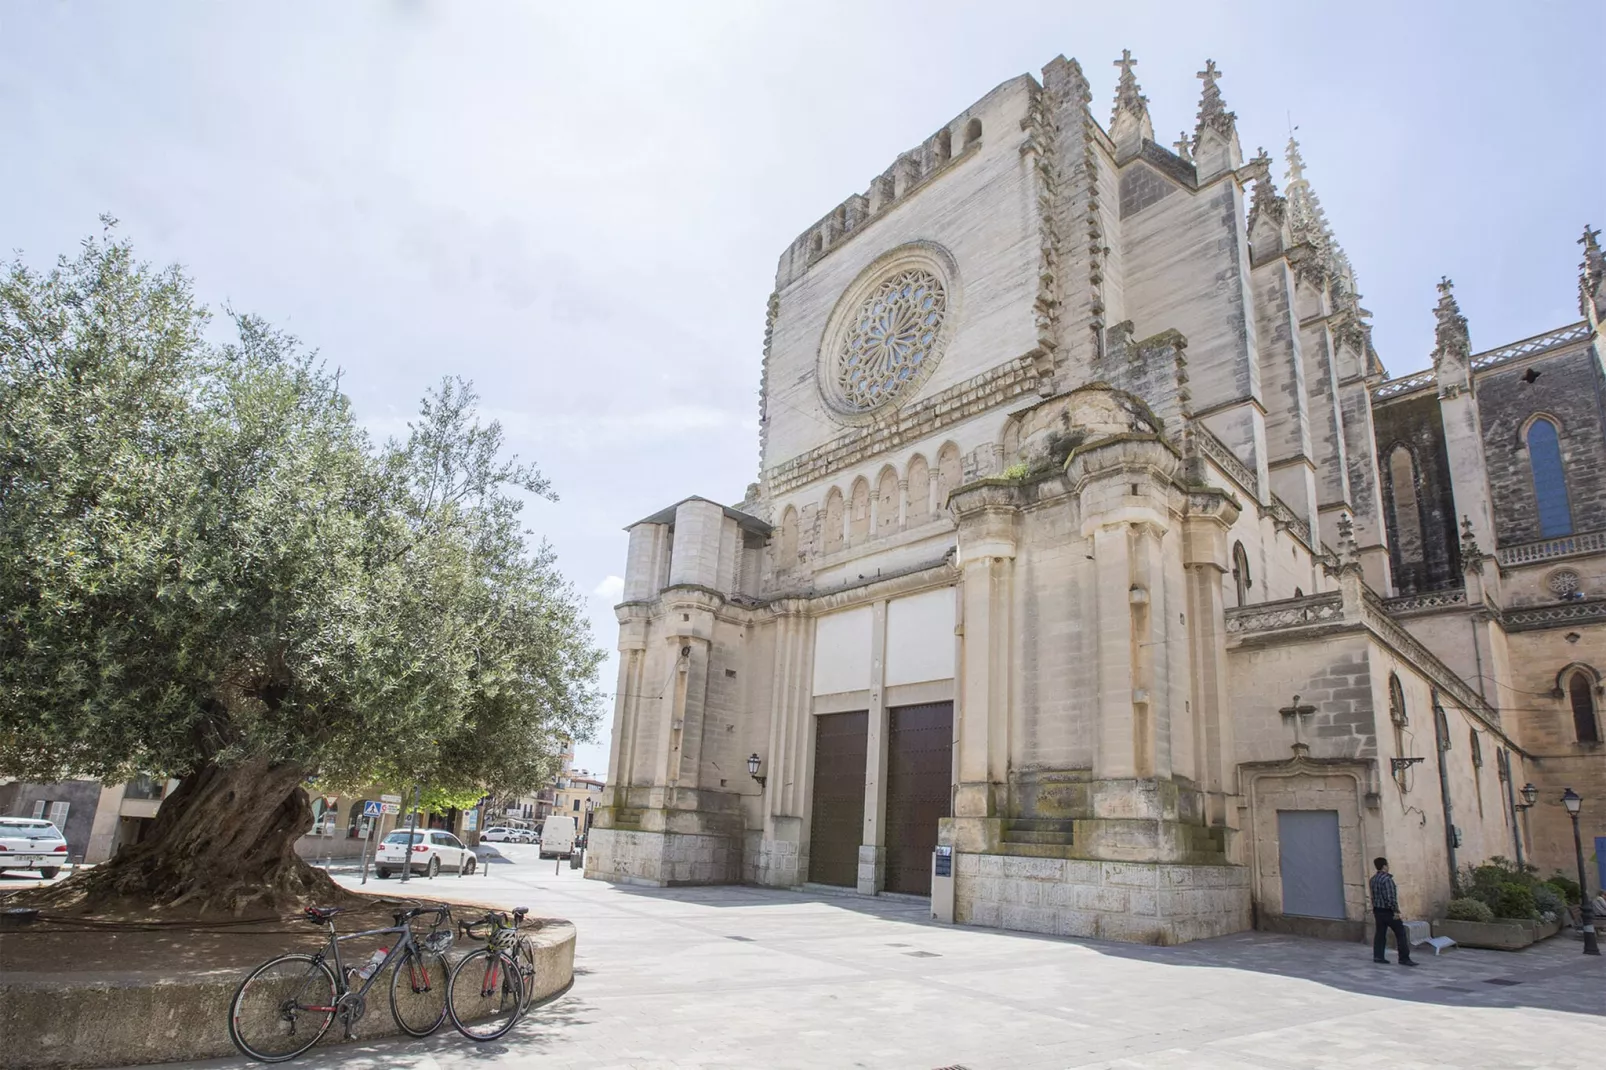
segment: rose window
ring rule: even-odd
[[[1580,589],[1580,578],[1577,572],[1570,570],[1561,570],[1552,574],[1548,580],[1548,586],[1552,593],[1559,597],[1566,598]]]
[[[894,399],[912,381],[916,381],[928,361],[933,361],[946,309],[946,295],[940,278],[924,269],[912,268],[897,272],[877,286],[861,305],[835,358],[834,383],[842,407],[852,412],[866,413]]]

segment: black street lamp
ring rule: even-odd
[[[1531,808],[1536,803],[1539,792],[1539,790],[1532,782],[1529,782],[1519,791],[1525,802],[1523,809]]]
[[[1579,817],[1583,799],[1568,786],[1560,800],[1567,810],[1572,821],[1581,901],[1581,923],[1584,941],[1583,954],[1599,956],[1600,952],[1595,931],[1593,913],[1586,877],[1579,828]]]
[[[751,777],[759,784],[762,789],[765,784],[766,778],[759,774],[762,759],[755,751],[747,760],[747,766]]]

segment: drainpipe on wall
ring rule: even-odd
[[[1432,692],[1432,700],[1441,801],[1445,831],[1447,858],[1452,896],[1459,894],[1457,854],[1457,835],[1453,820],[1453,812],[1445,754],[1450,745],[1447,716],[1441,704],[1436,687]]]
[[[1502,747],[1499,753],[1502,771],[1504,775],[1508,812],[1513,833],[1515,849],[1515,856],[1519,872],[1525,872],[1521,833],[1514,797],[1515,793],[1510,752]]]

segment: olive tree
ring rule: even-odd
[[[555,497],[537,470],[506,456],[499,425],[479,422],[469,385],[448,379],[426,397],[405,438],[370,443],[330,369],[291,338],[250,316],[209,317],[181,269],[145,266],[111,230],[44,273],[13,262],[0,280],[0,774],[38,781],[88,776],[114,782],[145,770],[180,778],[145,840],[63,886],[63,896],[237,910],[332,894],[326,878],[297,859],[292,846],[312,821],[305,784],[426,783],[441,791],[528,790],[550,776],[564,738],[589,738],[597,717],[596,671],[602,657],[548,545],[530,546],[519,519],[523,496]]]

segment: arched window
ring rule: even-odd
[[[794,568],[798,563],[798,515],[796,509],[789,506],[784,512],[781,525],[778,551],[777,570],[784,571]]]
[[[938,163],[947,162],[951,157],[951,132],[946,128],[938,133],[935,140],[935,158]]]
[[[824,514],[824,528],[823,537],[824,553],[829,554],[842,550],[844,541],[844,503],[843,496],[839,488],[833,486],[827,496]]]
[[[1570,509],[1557,427],[1550,419],[1541,417],[1533,421],[1527,430],[1526,441],[1533,481],[1541,537],[1548,538],[1572,534]]]
[[[813,236],[811,243],[811,253],[818,256],[823,250],[823,235],[817,231]]]
[[[982,136],[982,125],[979,119],[971,118],[965,127],[964,148],[968,149],[979,142]]]
[[[907,479],[907,502],[905,510],[906,526],[912,528],[924,522],[930,516],[930,474],[928,465],[925,459],[917,454],[909,463]]]
[[[1232,553],[1232,574],[1235,584],[1237,605],[1241,607],[1248,603],[1248,592],[1252,585],[1252,581],[1247,554],[1241,542],[1235,542]]]
[[[946,510],[949,495],[960,485],[962,478],[962,468],[958,447],[952,443],[946,443],[938,453],[938,467],[936,479],[936,492],[934,498],[934,507],[939,510]]]
[[[1600,743],[1599,726],[1591,678],[1586,672],[1580,671],[1574,673],[1570,680],[1568,690],[1574,723],[1575,736],[1578,742]]]
[[[1407,573],[1412,566],[1420,566],[1424,556],[1424,545],[1419,500],[1417,489],[1417,467],[1413,453],[1408,447],[1401,445],[1391,450],[1388,456],[1389,492],[1389,510],[1388,521],[1397,572]]]
[[[896,533],[899,529],[900,515],[900,498],[896,473],[891,467],[886,467],[879,476],[876,506],[876,536],[883,537]]]
[[[1475,728],[1470,731],[1470,751],[1472,764],[1475,769],[1482,767],[1484,763],[1481,748],[1481,743],[1479,734]]]
[[[871,501],[869,483],[861,476],[853,483],[849,505],[849,546],[859,546],[868,540],[870,533],[870,525]]]

